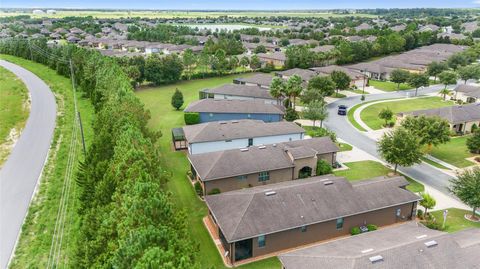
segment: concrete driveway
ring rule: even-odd
[[[31,200],[37,185],[47,158],[55,127],[56,115],[56,105],[55,98],[49,87],[39,78],[29,71],[19,66],[0,59],[0,66],[9,70],[19,77],[25,84],[29,92],[31,99],[31,107],[30,114],[24,129],[11,153],[0,171],[0,268],[6,268],[11,257]]]

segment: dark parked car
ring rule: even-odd
[[[338,108],[338,115],[347,115],[347,106],[343,105],[339,105]]]

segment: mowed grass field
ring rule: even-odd
[[[215,18],[224,16],[233,17],[269,17],[278,16],[301,17],[316,17],[320,18],[337,17],[349,17],[349,16],[374,18],[379,16],[368,14],[359,13],[353,14],[341,14],[324,12],[302,11],[167,11],[163,10],[155,11],[146,11],[136,10],[132,11],[124,10],[57,10],[56,14],[35,14],[23,12],[0,12],[0,17],[24,15],[29,15],[35,18],[41,18],[45,17],[54,18],[61,18],[71,16],[84,17],[91,16],[95,18],[125,18],[130,17],[153,18],[186,18],[209,17]]]
[[[466,160],[466,158],[477,156],[476,154],[470,153],[466,145],[466,141],[469,136],[462,136],[460,137],[453,137],[450,141],[446,143],[433,148],[429,154],[434,157],[453,165],[457,167],[462,168],[474,165],[474,163],[470,161]]]
[[[74,114],[73,95],[70,79],[59,75],[53,70],[44,65],[13,56],[0,55],[0,58],[19,65],[34,73],[48,84],[55,95],[57,104],[57,118],[55,131],[48,158],[35,196],[32,201],[22,228],[15,255],[10,264],[10,269],[23,268],[46,268],[52,240],[52,236],[55,226],[64,181],[69,150],[69,146],[72,134],[72,127]],[[73,181],[67,214],[65,215],[66,223],[64,228],[61,261],[57,268],[72,268],[67,262],[74,251],[72,242],[76,239],[76,233],[79,229],[75,196],[76,183]],[[90,101],[81,97],[81,94],[77,94],[78,108],[82,118],[85,140],[88,146],[93,136],[92,124],[94,111]],[[80,139],[77,139],[77,160],[83,160],[83,153],[81,149]]]
[[[450,106],[454,104],[452,101],[445,101],[440,97],[421,97],[423,98],[408,99],[397,101],[385,102],[371,105],[362,110],[360,116],[364,123],[372,129],[377,130],[383,128],[385,121],[379,118],[378,115],[382,109],[387,108],[393,111],[394,115],[401,112],[407,112],[412,111]],[[393,120],[395,122],[395,115]]]
[[[200,247],[198,257],[201,264],[201,268],[225,268],[219,253],[203,223],[203,219],[207,214],[207,209],[205,203],[199,200],[186,174],[190,167],[185,152],[178,151],[174,151],[171,139],[171,129],[175,127],[180,127],[184,125],[183,110],[189,103],[199,98],[199,90],[210,87],[220,86],[221,84],[231,83],[233,79],[242,76],[248,76],[248,74],[232,75],[221,77],[181,82],[173,85],[147,88],[138,90],[136,94],[145,105],[145,108],[151,112],[151,119],[148,126],[153,130],[162,131],[162,136],[158,142],[162,156],[165,168],[171,173],[171,177],[167,185],[175,204],[181,209],[185,211],[189,228],[192,238]],[[280,268],[280,263],[276,257],[238,267],[241,268],[253,269],[260,268]],[[177,88],[183,93],[185,102],[183,107],[178,111],[173,108],[170,103],[172,95]]]
[[[374,87],[377,89],[389,92],[394,91],[411,89],[412,87],[405,83],[401,83],[398,89],[398,84],[390,81],[389,81],[369,80],[369,85]]]
[[[465,229],[472,228],[480,228],[480,222],[475,222],[467,220],[464,216],[467,214],[471,215],[473,211],[469,210],[465,210],[454,208],[449,208],[446,220],[445,227],[445,231],[450,233]],[[434,211],[430,212],[436,219],[438,223],[443,224],[443,210]],[[477,214],[478,218],[480,215]]]
[[[3,67],[0,67],[0,167],[7,158],[14,144],[15,140],[19,137],[21,132],[25,125],[28,118],[30,108],[28,91],[24,83],[12,73]]]

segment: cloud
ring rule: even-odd
[[[480,5],[480,0],[476,0],[471,3],[475,4]]]

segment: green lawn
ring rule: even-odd
[[[186,157],[185,152],[176,152],[172,150],[171,133],[171,129],[175,127],[179,127],[184,125],[183,114],[182,110],[176,111],[171,107],[170,100],[173,93],[177,87],[183,93],[185,102],[184,107],[190,102],[198,99],[198,91],[207,87],[213,87],[232,82],[239,75],[233,75],[224,77],[181,82],[177,84],[144,89],[137,91],[137,95],[151,113],[152,118],[149,123],[149,127],[157,131],[161,131],[163,135],[159,140],[159,145],[163,158],[165,167],[173,174],[168,184],[168,189],[172,192],[172,196],[175,204],[186,212],[190,232],[192,237],[199,246],[200,252],[198,256],[202,268],[224,268],[220,255],[202,222],[203,217],[207,215],[207,209],[204,203],[197,198],[192,186],[188,180],[186,174],[190,166]],[[258,268],[280,268],[280,264],[277,258],[273,258],[245,265],[241,267],[249,269]]]
[[[450,169],[442,165],[441,164],[431,160],[425,157],[421,157],[421,160],[424,161],[424,162],[441,169],[445,169],[449,170]]]
[[[16,138],[17,140],[21,132],[24,127],[29,114],[30,105],[28,101],[28,92],[26,87],[23,82],[12,73],[3,67],[0,67],[0,137],[0,167],[7,158]],[[14,135],[11,139],[10,136],[11,131]]]
[[[350,181],[354,181],[372,178],[376,177],[389,175],[387,174],[394,171],[380,163],[375,161],[367,160],[368,161],[363,161],[344,163],[349,169],[345,170],[334,171],[334,175],[344,177]],[[408,177],[405,178],[411,183],[407,187],[410,191],[415,192],[420,192],[424,190],[424,186],[420,183]]]
[[[471,154],[466,146],[466,140],[469,136],[462,136],[460,137],[453,137],[448,143],[434,147],[430,153],[432,156],[455,166],[461,168],[470,166],[474,164],[474,163],[464,159],[467,158],[472,157],[476,154]]]
[[[450,233],[469,228],[480,228],[480,222],[473,222],[466,219],[464,217],[465,214],[471,214],[473,211],[469,211],[455,208],[449,208],[448,211],[446,223],[445,227],[445,231]],[[439,224],[443,224],[443,210],[434,211],[430,212],[436,219]],[[480,217],[480,215],[476,216]]]
[[[73,105],[73,97],[70,79],[57,75],[56,72],[43,65],[12,56],[0,55],[0,58],[18,64],[34,73],[47,83],[55,94],[57,102],[57,121],[48,161],[43,172],[36,196],[32,201],[23,226],[21,235],[18,242],[14,258],[11,263],[11,268],[45,268],[49,254],[64,179],[68,156],[74,114]],[[78,218],[76,213],[77,209],[74,203],[75,184],[73,182],[66,225],[63,239],[61,259],[66,262],[61,267],[69,268],[68,263],[69,257],[74,251],[72,242],[76,239],[76,233],[79,227]],[[82,119],[86,143],[90,142],[93,136],[92,123],[94,112],[89,100],[81,98],[79,93],[77,96],[78,106]],[[78,150],[77,160],[83,160],[83,153],[78,139]]]
[[[389,81],[369,80],[369,86],[372,86],[376,88],[377,89],[390,92],[392,91],[405,90],[413,88],[407,84],[403,83],[400,84],[400,88],[398,88],[398,86],[396,83]]]
[[[401,112],[406,112],[425,109],[435,108],[449,106],[453,105],[453,101],[445,101],[440,97],[424,97],[420,98],[413,98],[407,99],[400,101],[394,101],[375,104],[367,107],[359,114],[364,123],[372,129],[377,130],[383,128],[384,121],[378,117],[379,112],[384,108],[388,108],[392,110],[394,114]]]
[[[347,151],[348,151],[352,150],[352,146],[346,143],[337,143],[337,145],[340,149],[340,152]]]

